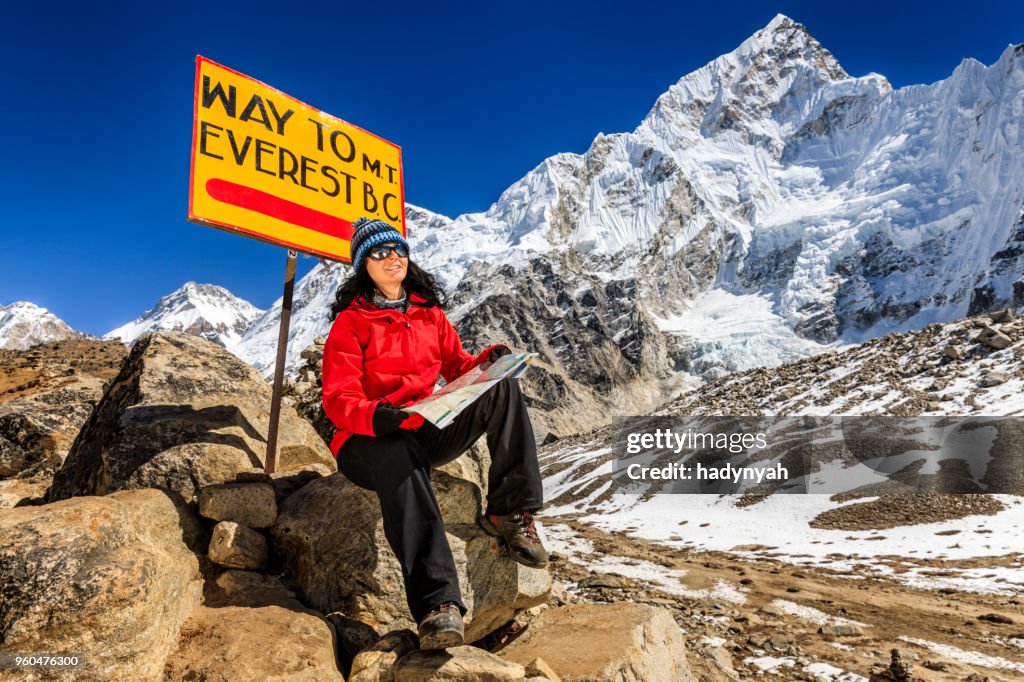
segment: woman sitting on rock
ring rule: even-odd
[[[356,485],[375,491],[380,501],[385,535],[401,566],[409,609],[418,624],[421,649],[445,648],[463,643],[463,604],[454,562],[429,476],[430,469],[455,460],[485,432],[492,460],[488,478],[487,508],[479,523],[487,532],[503,540],[515,560],[530,567],[545,567],[549,558],[536,533],[532,514],[542,506],[542,488],[532,427],[517,381],[507,378],[494,386],[441,431],[418,415],[401,410],[431,394],[440,375],[450,382],[475,367],[511,352],[506,345],[493,345],[474,358],[464,350],[459,336],[441,308],[448,300],[435,278],[410,261],[408,243],[396,229],[384,221],[361,218],[355,222],[351,246],[353,273],[340,287],[331,313],[335,318],[324,349],[322,380],[323,407],[337,429],[331,445],[342,473]]]

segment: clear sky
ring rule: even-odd
[[[585,151],[596,134],[633,130],[663,91],[685,74],[730,50],[781,12],[804,24],[853,76],[881,72],[895,87],[944,79],[967,56],[991,65],[1008,44],[1024,41],[1024,3],[980,0],[972,3],[674,2],[305,2],[58,2],[9,4],[0,23],[0,46],[5,72],[0,122],[4,135],[0,176],[0,305],[24,299],[48,308],[76,328],[98,335],[132,319],[188,280],[217,284],[265,309],[281,294],[285,250],[186,221],[195,55],[204,55],[401,145],[408,202],[451,216],[486,209],[505,188],[553,153]],[[300,257],[300,276],[317,261]]]

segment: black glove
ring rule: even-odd
[[[410,415],[404,411],[382,403],[377,406],[372,417],[372,425],[375,436],[380,437],[386,436],[392,434],[398,430],[401,423]]]
[[[511,354],[511,351],[507,347],[503,346],[497,346],[491,350],[488,357],[489,361],[493,362],[502,357]]]

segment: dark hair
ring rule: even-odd
[[[409,259],[406,277],[402,284],[407,292],[414,292],[426,299],[426,307],[437,306],[443,308],[448,305],[448,298],[443,288],[432,275],[416,265],[413,261]],[[349,276],[338,288],[335,301],[331,307],[330,320],[335,319],[339,313],[350,305],[357,297],[362,296],[368,300],[372,300],[376,289],[375,284],[364,265],[358,272]]]

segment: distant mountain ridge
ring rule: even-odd
[[[144,334],[153,331],[181,331],[205,338],[230,350],[235,347],[244,332],[263,312],[248,302],[232,294],[222,287],[188,281],[181,288],[159,299],[154,307],[135,320],[115,329],[104,335],[104,339],[118,338],[127,343],[131,343]]]
[[[74,330],[58,317],[46,309],[25,301],[19,301],[6,306],[0,304],[0,348],[15,350],[25,350],[35,345],[69,339],[84,338],[94,338],[87,334]]]

